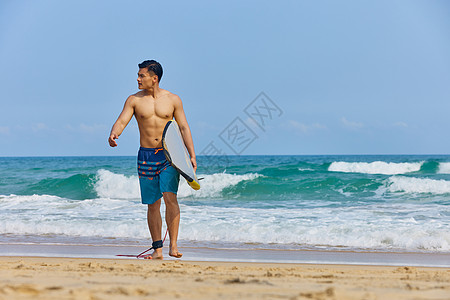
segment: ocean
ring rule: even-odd
[[[179,247],[205,247],[219,249],[313,250],[393,252],[450,253],[450,155],[296,156],[279,156],[258,156],[198,157],[198,177],[202,177],[200,191],[193,191],[182,178],[178,195],[181,211]],[[146,221],[146,206],[141,205],[135,157],[109,157],[0,157],[0,244],[19,243],[44,244],[147,245],[151,243]]]

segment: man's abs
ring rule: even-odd
[[[164,128],[166,124],[171,118],[164,119],[158,118],[157,120],[153,120],[139,121],[138,119],[138,123],[140,134],[140,146],[146,148],[153,148],[162,147],[162,135]]]

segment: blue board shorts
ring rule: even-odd
[[[177,194],[179,182],[179,173],[170,164],[167,160],[164,154],[163,148],[148,148],[140,147],[138,154],[137,164],[139,177],[141,197],[143,204],[152,204],[162,197],[164,192],[170,192]]]

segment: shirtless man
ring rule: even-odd
[[[197,167],[195,151],[190,130],[183,108],[181,99],[176,95],[159,87],[159,83],[163,73],[161,65],[153,60],[147,60],[138,65],[139,69],[137,81],[140,91],[128,97],[121,113],[113,126],[108,140],[111,147],[116,147],[118,138],[134,115],[138,124],[140,135],[140,147],[138,155],[138,169],[142,203],[148,205],[147,218],[148,225],[153,242],[154,251],[148,258],[163,259],[161,234],[162,222],[160,211],[161,195],[164,199],[166,208],[166,221],[170,238],[169,255],[178,258],[182,256],[177,247],[177,242],[180,219],[180,211],[176,196],[179,180],[179,173],[166,161],[162,148],[162,134],[166,123],[174,118],[178,124],[185,144],[190,156],[194,171]]]

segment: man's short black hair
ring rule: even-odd
[[[159,83],[161,79],[163,74],[163,70],[161,64],[158,62],[154,60],[146,60],[139,64],[138,65],[140,69],[143,68],[147,68],[149,72],[151,71],[157,75],[158,77],[158,81]]]

